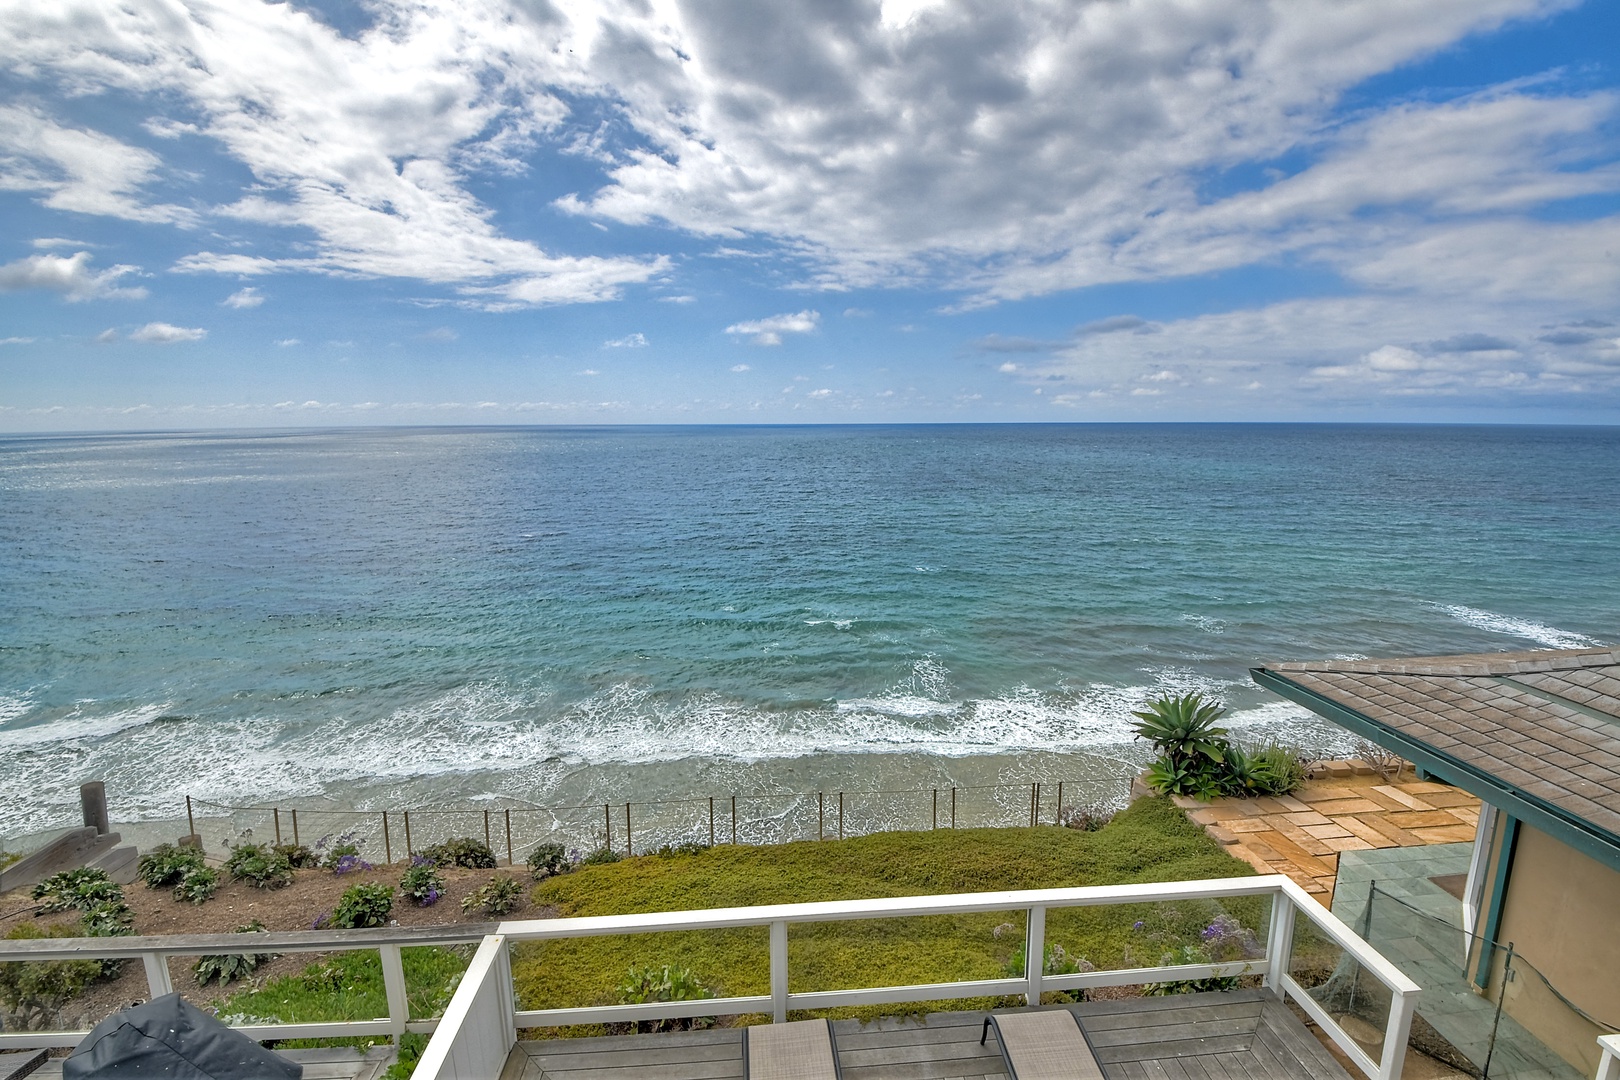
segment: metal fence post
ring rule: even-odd
[[[1064,782],[1059,780],[1057,792],[1057,803],[1054,818],[1054,824],[1062,826],[1063,792]]]
[[[734,794],[731,798],[731,841],[732,845],[737,845],[737,798]]]
[[[788,953],[787,922],[775,921],[770,924],[769,937],[770,965],[770,981],[774,1023],[785,1023],[787,1018],[788,980]]]
[[[1044,927],[1046,910],[1043,905],[1028,909],[1026,920],[1026,976],[1027,980],[1026,1005],[1033,1007],[1041,1003],[1041,981],[1044,974]]]
[[[188,794],[185,798],[188,823],[188,836],[192,836],[197,835],[194,824],[191,798]]]
[[[484,839],[486,847],[492,847],[491,839],[489,810],[483,810]]]
[[[604,803],[605,839],[604,846],[610,853],[612,849],[611,836],[611,805]]]

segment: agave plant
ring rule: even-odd
[[[1148,701],[1146,711],[1132,712],[1141,722],[1135,726],[1138,736],[1148,740],[1171,762],[1181,764],[1203,758],[1224,764],[1229,747],[1226,729],[1214,725],[1224,713],[1224,708],[1195,692],[1178,696],[1167,696]]]

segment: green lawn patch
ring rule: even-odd
[[[678,856],[643,856],[551,878],[536,887],[532,898],[570,917],[911,895],[1251,876],[1253,869],[1230,856],[1165,798],[1140,799],[1097,833],[1051,827],[886,833],[838,841],[812,841],[773,846],[723,846]],[[915,919],[789,926],[791,989],[796,991],[1004,977],[1020,966],[1025,923],[1022,911]],[[669,964],[687,968],[720,995],[768,993],[767,931],[761,928],[522,943],[514,954],[514,977],[522,1009],[616,1003],[618,986],[631,967]],[[1081,957],[1099,969],[1153,965],[1176,948],[1199,946],[1201,933],[1223,912],[1263,937],[1268,903],[1253,899],[1226,902],[1135,905],[1050,912],[1047,937],[1072,962]],[[825,1015],[873,1015],[886,1012],[985,1007],[983,1000],[839,1010]]]

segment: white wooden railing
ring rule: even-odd
[[[483,923],[413,930],[407,929],[211,934],[100,938],[49,938],[0,941],[0,962],[103,959],[114,958],[139,959],[143,964],[152,998],[173,992],[168,958],[247,953],[282,954],[373,950],[379,953],[388,1010],[386,1017],[352,1021],[246,1024],[236,1028],[258,1040],[368,1036],[382,1036],[397,1039],[406,1032],[432,1033],[442,1021],[432,1018],[413,1020],[409,1015],[401,948],[408,947],[478,943],[487,940],[496,925]],[[76,1046],[86,1033],[83,1029],[45,1031],[0,1031],[0,1050]]]
[[[1596,1080],[1620,1080],[1620,1033],[1601,1036],[1597,1039],[1601,1052],[1601,1057],[1596,1075]]]
[[[516,921],[439,928],[0,941],[0,962],[124,957],[142,960],[153,997],[172,992],[167,959],[249,951],[271,953],[376,950],[380,956],[389,1015],[368,1020],[242,1026],[237,1029],[257,1039],[381,1036],[397,1038],[407,1031],[433,1035],[414,1073],[417,1080],[485,1080],[498,1075],[516,1040],[517,1028],[766,1012],[781,1023],[790,1011],[1021,994],[1032,1005],[1045,992],[1256,974],[1278,994],[1291,997],[1311,1016],[1370,1080],[1399,1080],[1418,987],[1304,891],[1283,875],[1199,881],[941,895],[594,917]],[[508,949],[513,942],[742,927],[768,928],[769,994],[633,1005],[517,1010]],[[1025,975],[1011,978],[838,990],[789,991],[788,927],[792,924],[1013,911],[1026,912]],[[1043,973],[1047,912],[1056,908],[1269,896],[1273,905],[1265,955],[1247,960],[1051,975]],[[1302,915],[1392,993],[1380,1060],[1375,1061],[1289,973],[1296,920]],[[442,1019],[409,1017],[401,947],[481,942]],[[0,1032],[0,1049],[76,1046],[85,1031]],[[1608,1064],[1604,1080],[1620,1080],[1620,1069]],[[1610,1063],[1620,1049],[1605,1042]]]
[[[1287,877],[1269,876],[1186,882],[1013,891],[813,903],[648,914],[504,922],[480,953],[484,965],[467,973],[415,1072],[415,1080],[485,1080],[496,1075],[515,1043],[515,1028],[766,1012],[781,1023],[791,1010],[1020,994],[1035,1005],[1043,992],[1257,974],[1278,993],[1293,997],[1371,1080],[1400,1080],[1417,986]],[[516,1011],[509,1028],[504,1017],[480,1017],[479,1010],[510,999],[510,972],[493,958],[510,942],[766,926],[769,944],[769,994],[662,1003]],[[828,991],[789,992],[789,924],[930,916],[1020,910],[1027,912],[1024,977]],[[1269,896],[1274,904],[1265,955],[1251,960],[1052,975],[1043,974],[1046,912],[1056,908],[1232,898]],[[1369,1056],[1288,973],[1296,919],[1301,913],[1392,993],[1380,1061]]]

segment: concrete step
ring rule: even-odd
[[[120,844],[120,834],[113,832],[98,835],[93,827],[88,826],[68,832],[0,872],[0,893],[32,885],[58,872],[78,868],[106,855]]]
[[[138,852],[134,845],[123,845],[108,848],[88,861],[83,865],[104,870],[113,881],[121,885],[131,884],[136,878]],[[115,838],[119,834],[107,834]]]

